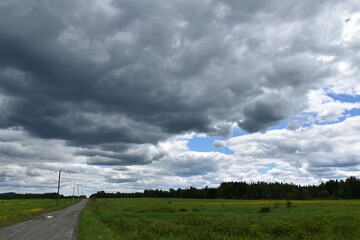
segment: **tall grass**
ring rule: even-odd
[[[177,240],[200,240],[265,239],[337,239],[360,239],[360,201],[293,201],[289,209],[285,201],[246,201],[177,199],[122,199],[91,199],[80,216],[79,229],[79,240],[103,239],[146,240],[152,239]],[[269,208],[274,205],[278,206],[265,214],[260,212],[262,208]]]

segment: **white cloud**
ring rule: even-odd
[[[284,129],[246,135],[231,138],[226,141],[226,146],[235,152],[233,156],[215,152],[202,153],[190,151],[186,145],[188,140],[183,138],[173,139],[163,142],[157,147],[163,151],[163,156],[158,160],[145,165],[140,165],[106,168],[84,164],[84,158],[79,156],[78,163],[63,159],[56,161],[54,152],[63,153],[63,158],[74,157],[66,154],[75,150],[56,141],[56,148],[52,149],[53,142],[49,141],[39,143],[40,140],[28,139],[21,142],[22,150],[15,158],[20,161],[16,163],[9,158],[1,170],[2,191],[39,192],[39,190],[52,192],[56,191],[57,171],[61,169],[63,173],[63,183],[62,193],[72,195],[72,185],[75,181],[79,185],[83,192],[89,194],[99,190],[129,192],[152,188],[158,188],[163,189],[194,186],[199,187],[210,186],[215,187],[223,181],[270,181],[291,182],[301,184],[316,184],[323,180],[331,178],[342,178],[359,174],[360,170],[358,139],[360,132],[360,117],[351,117],[342,122],[329,125],[316,125],[306,128],[300,128],[294,131]],[[30,149],[38,148],[37,144],[50,151],[44,152],[44,156],[52,156],[41,162],[37,159],[38,155]],[[26,139],[26,135],[18,130],[8,130],[1,132],[17,141],[19,136]],[[1,148],[10,151],[7,147],[1,144]]]
[[[295,171],[293,174],[299,181],[303,174],[314,177],[333,178],[345,176],[339,175],[335,170],[341,170],[341,174],[348,171],[347,177],[360,165],[360,161],[358,157],[360,154],[359,144],[360,122],[360,117],[351,117],[339,123],[328,125],[313,125],[307,128],[300,128],[294,131],[283,129],[237,137],[227,140],[227,146],[234,151],[235,158],[250,161],[254,164],[260,164],[272,162],[276,163],[280,169],[287,168]],[[329,171],[321,171],[326,168]]]
[[[345,116],[345,112],[353,109],[360,108],[360,103],[350,103],[338,101],[328,96],[327,93],[332,92],[328,90],[321,89],[319,90],[314,90],[309,92],[308,99],[309,105],[305,112],[316,113],[315,121],[324,122],[334,122]],[[336,93],[345,93],[343,91]]]

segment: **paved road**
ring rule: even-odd
[[[87,202],[87,199],[85,199],[80,202],[69,207],[63,210],[58,211],[46,214],[24,222],[18,223],[14,225],[0,229],[0,239],[3,240],[76,240],[77,226],[78,215]]]

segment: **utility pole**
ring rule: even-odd
[[[57,199],[56,206],[58,207],[59,194],[60,186],[61,171],[62,170],[59,171],[58,184]]]
[[[79,188],[78,184],[76,184],[77,188],[78,197],[80,197],[79,192]]]
[[[75,183],[73,183],[73,202],[74,204],[74,199],[75,187]]]

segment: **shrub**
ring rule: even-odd
[[[265,213],[270,212],[270,207],[262,207],[259,212],[261,213]]]

